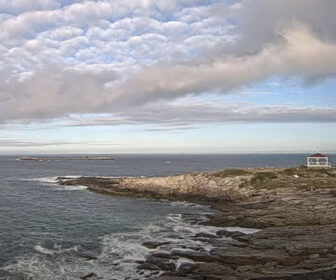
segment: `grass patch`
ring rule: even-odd
[[[294,168],[286,168],[288,169],[284,169],[283,172],[284,174],[290,176],[298,174],[298,169]]]
[[[272,179],[276,179],[277,177],[277,175],[275,173],[271,172],[257,172],[254,176],[253,180],[254,179],[260,181],[268,180]]]
[[[289,176],[298,175],[299,177],[308,178],[324,178],[329,177],[336,178],[336,172],[331,168],[309,168],[301,166],[302,167],[296,168],[288,168],[283,170],[282,174]]]
[[[271,181],[278,178],[278,177],[275,173],[271,172],[257,172],[252,178],[250,183],[254,186],[258,188],[267,188],[271,187],[270,182]]]
[[[318,174],[322,174],[327,175],[331,177],[335,177],[335,174],[330,171],[333,171],[328,168],[309,168],[307,172]]]
[[[212,176],[220,177],[223,178],[231,176],[240,176],[252,174],[248,171],[243,169],[224,169],[226,170],[222,170],[211,173]]]

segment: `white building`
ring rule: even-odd
[[[318,153],[311,155],[307,157],[307,167],[312,168],[329,168],[331,167],[331,163],[328,161],[328,157],[325,155]]]

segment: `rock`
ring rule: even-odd
[[[204,262],[212,262],[217,260],[217,257],[213,256],[206,252],[185,251],[177,250],[173,250],[171,254],[173,256],[175,256],[190,259],[195,261]]]
[[[276,250],[257,250],[253,248],[228,247],[224,249],[215,249],[210,252],[213,257],[217,259],[222,263],[233,266],[252,265],[257,265],[259,264],[264,265],[267,263],[272,262],[278,264],[285,264],[289,265],[292,261],[295,264],[299,260],[296,258],[294,258],[282,251]]]
[[[42,158],[34,157],[22,157],[20,158],[19,159],[19,160],[24,161],[39,161],[37,162],[42,161],[44,160]]]
[[[151,254],[151,257],[157,258],[170,259],[177,260],[178,258],[179,257],[173,256],[170,254],[169,253],[165,253],[159,252],[160,253],[155,253]]]
[[[156,248],[161,246],[164,245],[170,244],[170,242],[165,242],[151,241],[147,241],[149,242],[144,242],[142,245],[150,249],[156,249]]]
[[[80,277],[80,279],[85,280],[97,280],[102,278],[98,278],[98,276],[94,273],[92,272],[84,276]]]
[[[163,262],[159,264],[158,263],[159,268],[164,271],[173,271],[177,268],[176,267],[175,263],[169,262]]]
[[[153,251],[144,263],[139,265],[139,269],[158,271],[164,270],[168,272],[157,278],[184,279],[266,279],[270,280],[321,279],[326,280],[335,279],[336,249],[336,224],[335,220],[336,206],[336,170],[314,170],[300,167],[298,168],[260,168],[225,170],[193,173],[166,177],[136,178],[98,178],[94,177],[68,178],[59,178],[60,183],[66,185],[86,185],[90,191],[112,195],[153,198],[201,203],[209,205],[219,211],[208,216],[208,220],[199,219],[195,214],[183,216],[187,223],[226,227],[242,227],[262,230],[248,234],[236,231],[218,230],[215,235],[204,232],[198,233],[193,238],[197,245],[182,245],[171,252],[164,253]],[[142,244],[152,250],[171,243],[167,242],[150,241]],[[183,258],[188,259],[179,266],[174,264],[183,262]],[[197,263],[187,263],[189,259]],[[172,246],[166,246],[167,251]]]
[[[332,280],[336,279],[336,269],[331,269],[329,270],[325,270],[322,272],[323,276],[322,278],[325,280]]]
[[[160,270],[159,267],[153,264],[149,263],[142,263],[144,264],[140,264],[137,268],[143,270]]]
[[[225,266],[218,262],[213,262],[215,263],[202,263],[196,264],[193,270],[193,273],[198,275],[205,276],[207,275],[218,276],[230,275],[233,276],[236,274],[233,269],[229,268],[230,267]]]
[[[192,276],[191,279],[196,280],[236,280],[238,279],[232,276],[217,276],[211,275],[207,275],[205,276]]]
[[[76,158],[74,159],[83,160],[113,160],[115,159],[111,157],[101,156],[81,156],[83,157]]]
[[[241,232],[235,231],[220,230],[215,233],[219,236],[221,236],[230,237],[234,239],[247,235]]]
[[[145,263],[154,265],[160,269],[160,270],[167,271],[171,271],[175,270],[176,266],[175,263],[172,262],[171,259],[159,258],[151,256],[146,259]]]
[[[218,238],[218,236],[214,234],[205,233],[201,232],[202,233],[198,233],[193,237],[211,238]]]
[[[88,260],[96,260],[98,258],[97,255],[95,255],[89,252],[84,252],[78,251],[80,252],[76,252],[76,256],[77,255]]]
[[[182,280],[191,279],[189,278],[182,277],[176,276],[161,276],[159,277],[154,278],[152,279],[159,280]]]
[[[186,275],[192,273],[196,268],[197,270],[198,264],[196,263],[183,263],[179,266],[178,271],[180,273]]]

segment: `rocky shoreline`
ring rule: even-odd
[[[152,271],[147,275],[154,279],[265,279],[336,279],[336,169],[309,169],[302,167],[298,168],[270,168],[230,169],[208,172],[202,172],[165,177],[141,178],[114,178],[82,177],[73,179],[61,177],[57,180],[64,185],[85,185],[90,191],[113,195],[141,197],[195,202],[208,205],[220,211],[213,215],[209,215],[208,221],[193,221],[219,227],[239,227],[261,229],[250,233],[244,233],[239,231],[218,229],[215,234],[199,233],[191,238],[200,241],[201,247],[170,249],[168,242],[148,242],[144,245],[152,250],[146,261],[139,261],[139,271]]]

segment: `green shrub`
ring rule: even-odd
[[[299,172],[295,169],[293,168],[286,168],[288,169],[284,169],[283,172],[285,175],[294,175],[298,173]]]
[[[257,172],[252,179],[251,182],[254,185],[259,185],[267,181],[269,181],[277,178],[277,175],[275,173],[271,172]]]
[[[217,171],[211,174],[214,176],[219,177],[225,178],[223,177],[235,176],[239,176],[251,174],[249,171],[242,169],[226,169],[224,170]]]

